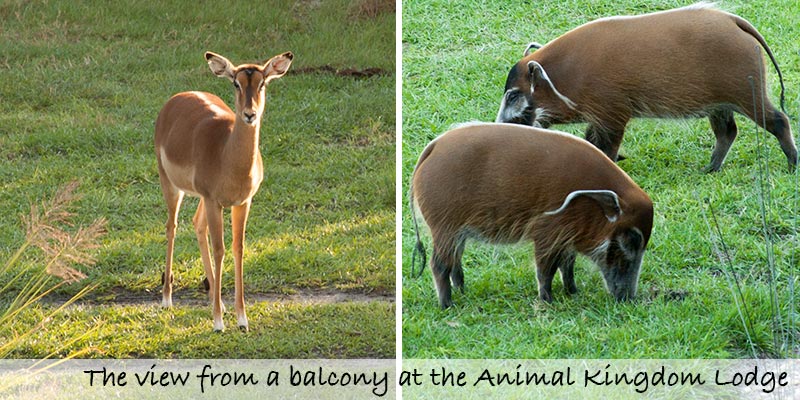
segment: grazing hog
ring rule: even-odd
[[[508,122],[546,128],[553,124],[579,122],[589,122],[585,137],[615,162],[626,125],[632,117],[708,117],[716,139],[710,163],[704,170],[710,172],[719,170],[737,134],[733,112],[743,114],[773,134],[778,140],[792,171],[797,164],[797,152],[787,116],[775,108],[768,99],[761,46],[765,50],[776,70],[781,84],[781,109],[784,103],[782,75],[772,52],[759,32],[747,20],[704,4],[638,16],[603,18],[577,27],[543,46],[533,43],[526,48],[524,56],[509,72],[496,122]]]
[[[463,290],[464,280],[461,261],[466,239],[473,238],[498,244],[532,240],[535,248],[539,297],[546,302],[552,302],[551,285],[556,270],[560,270],[565,289],[570,294],[578,292],[573,275],[576,253],[585,254],[599,266],[609,292],[618,300],[630,299],[635,295],[642,258],[651,233],[653,208],[650,198],[612,161],[585,140],[565,133],[518,125],[481,123],[462,126],[439,136],[424,149],[415,167],[409,194],[417,241],[414,255],[421,253],[424,266],[425,250],[420,240],[416,217],[417,209],[429,227],[433,241],[433,251],[430,264],[441,308],[451,306],[451,284]]]

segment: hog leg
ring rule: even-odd
[[[620,159],[618,154],[627,121],[619,124],[615,127],[593,123],[589,123],[585,135],[586,140],[605,153],[612,161],[616,162]]]
[[[783,113],[773,108],[772,108],[771,112],[768,108],[767,115],[772,117],[766,119],[766,126],[762,125],[765,129],[775,136],[778,140],[781,148],[787,158],[790,171],[794,171],[798,160],[798,154],[787,116]]]
[[[464,290],[464,277],[462,265],[461,261],[466,240],[462,238],[458,240],[455,247],[455,251],[454,258],[455,262],[452,269],[450,273],[450,277],[453,287],[460,290],[463,294]]]
[[[710,113],[709,117],[709,121],[716,138],[716,142],[714,147],[709,165],[705,167],[704,172],[714,172],[719,171],[726,156],[737,135],[738,130],[735,122],[732,109],[719,109]]]
[[[573,268],[569,265],[574,265],[575,257],[574,251],[563,249],[551,249],[548,251],[536,251],[537,277],[540,299],[545,302],[551,303],[553,299],[552,294],[552,282],[555,275],[556,271],[565,266],[562,270],[562,275],[565,269],[570,270],[569,277]],[[564,283],[568,291],[570,290],[568,283]],[[574,288],[574,279],[571,279]]]
[[[574,276],[575,252],[569,252],[565,251],[561,253],[568,253],[564,255],[563,259],[560,263],[558,268],[559,268],[566,293],[570,295],[577,293],[578,291],[577,287],[575,283]]]
[[[438,294],[439,304],[442,309],[446,309],[452,305],[451,294],[451,286],[450,277],[455,265],[458,264],[460,270],[460,259],[456,260],[456,255],[461,255],[457,251],[458,247],[452,234],[438,234],[432,231],[433,241],[433,250],[430,264],[434,281]]]
[[[798,160],[798,154],[787,116],[783,113],[779,111],[770,103],[768,99],[764,99],[764,103],[755,105],[749,104],[743,105],[740,109],[741,112],[776,137],[787,159],[790,171],[794,171]],[[762,116],[762,106],[764,111]]]

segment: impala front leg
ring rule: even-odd
[[[216,331],[224,331],[224,324],[222,316],[223,308],[221,298],[221,278],[224,255],[225,250],[223,234],[222,207],[217,203],[206,198],[203,202],[206,210],[206,217],[213,250],[214,266],[214,281],[210,282],[214,325],[213,329]]]
[[[237,315],[238,325],[244,331],[248,331],[248,322],[245,310],[244,300],[243,273],[243,252],[245,237],[245,229],[251,203],[248,201],[240,206],[234,206],[231,213],[232,218],[233,251],[235,267],[235,310]]]

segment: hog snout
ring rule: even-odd
[[[615,269],[604,271],[604,279],[609,293],[618,301],[628,301],[634,298],[637,290],[638,274],[639,270],[638,266],[631,266],[626,272],[622,272]]]

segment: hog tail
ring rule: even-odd
[[[413,193],[413,185],[409,183],[409,205],[415,233],[416,237],[416,243],[412,253],[411,266],[411,277],[417,278],[421,276],[424,271],[427,260],[426,250],[420,238],[418,221],[416,217],[414,196]],[[421,256],[421,262],[419,272],[415,275],[414,271],[415,267],[416,258],[418,254]]]
[[[785,96],[784,94],[785,90],[782,73],[772,52],[762,35],[757,31],[755,27],[746,20],[740,17],[731,14],[739,28],[756,39],[766,52],[772,63],[777,73],[781,87],[780,100],[781,109],[785,115],[786,114],[785,105]]]

